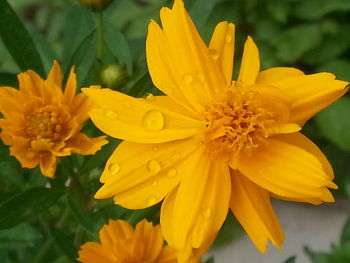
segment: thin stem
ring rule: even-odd
[[[103,60],[104,54],[105,37],[104,26],[104,20],[103,13],[102,11],[97,13],[97,18],[98,22],[97,23],[98,39],[98,43],[97,58],[101,61]]]

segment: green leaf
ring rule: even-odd
[[[277,50],[276,56],[282,61],[286,63],[291,63],[295,62],[301,58],[306,52],[312,49],[318,45],[321,41],[321,33],[319,25],[298,25],[287,30],[283,32],[275,39],[274,44]]]
[[[330,106],[323,110],[315,116],[315,121],[319,128],[323,136],[336,145],[341,149],[346,151],[350,151],[350,138],[349,134],[350,126],[349,111],[350,113],[350,98],[344,97],[334,103]]]
[[[37,214],[45,210],[55,203],[63,193],[65,191],[62,189],[50,189],[42,187],[35,187],[28,190],[17,195],[11,199],[0,204],[0,229],[4,229],[13,227],[20,223],[30,219]]]
[[[5,86],[18,87],[18,84],[17,75],[12,73],[6,72],[0,72],[0,86]]]
[[[0,230],[0,250],[1,248],[10,249],[17,249],[20,247],[30,247],[34,246],[34,242],[42,237],[40,233],[34,228],[28,224],[22,224],[10,229]]]
[[[105,27],[105,38],[106,44],[112,53],[118,60],[119,64],[125,65],[127,71],[129,75],[131,75],[133,71],[132,58],[130,47],[126,38],[122,32],[115,26],[111,23],[107,21],[106,20]]]
[[[345,246],[346,245],[350,245],[350,216],[347,221],[345,223],[343,227],[340,240],[341,244],[341,245]]]
[[[154,86],[152,82],[151,78],[148,72],[144,74],[133,86],[128,93],[130,95],[134,97],[143,97],[145,94],[150,93],[155,93],[159,92]]]
[[[350,62],[346,60],[342,60],[341,59],[337,60],[331,61],[319,67],[317,71],[323,71],[330,72],[334,73],[337,77],[337,79],[348,80],[350,80]],[[349,41],[347,45],[349,45]]]
[[[51,229],[51,234],[56,245],[66,256],[69,260],[71,262],[76,262],[77,254],[77,250],[73,245],[73,241],[72,243],[73,236],[69,236],[66,234],[61,230],[55,229]]]
[[[211,257],[209,259],[204,262],[206,263],[215,263],[214,259],[215,258]]]
[[[336,11],[342,11],[344,12],[350,10],[350,1],[346,0],[310,0],[306,1],[299,1],[299,3],[296,7],[294,11],[292,13],[296,16],[303,19],[308,20],[313,20],[320,19],[327,14]]]
[[[287,22],[288,16],[290,10],[290,6],[288,2],[284,1],[276,0],[268,1],[267,2],[267,10],[272,18],[278,22],[280,23],[284,23]]]
[[[31,69],[35,71],[43,77],[44,77],[45,73],[44,67],[39,53],[34,43],[32,38],[17,15],[7,1],[8,0],[0,0],[0,35],[3,41],[9,52],[15,61],[22,71],[26,70]]]
[[[191,7],[189,11],[193,20],[198,28],[199,28],[203,27],[206,23],[215,6],[217,5],[218,0],[209,0],[211,1],[205,0],[196,0]]]
[[[68,192],[67,197],[69,206],[70,206],[71,211],[81,225],[87,230],[91,232],[95,231],[94,225],[94,219],[90,213],[84,209],[84,207],[81,201],[72,193]]]
[[[304,250],[305,253],[308,257],[312,263],[333,263],[332,258],[331,256],[326,253],[320,253],[311,251],[308,247],[305,247]]]
[[[293,256],[289,258],[285,261],[282,263],[295,263],[296,259],[296,256]]]

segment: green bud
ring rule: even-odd
[[[120,86],[125,83],[126,79],[127,79],[127,75],[124,69],[124,68],[119,65],[113,64],[107,66],[102,69],[100,74],[101,80],[104,85],[109,88],[115,88]]]

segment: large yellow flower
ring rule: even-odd
[[[92,106],[87,97],[83,94],[79,94],[75,97],[76,87],[76,76],[72,68],[64,92],[62,92],[62,79],[60,65],[55,61],[47,79],[45,81],[32,70],[18,74],[19,86],[19,90],[11,87],[0,87],[0,112],[4,115],[0,120],[1,134],[1,138],[5,144],[10,146],[10,153],[17,158],[23,167],[29,168],[33,168],[40,165],[40,169],[43,175],[52,178],[55,174],[57,162],[57,157],[66,156],[76,153],[86,155],[94,154],[103,145],[107,143],[104,136],[96,138],[90,138],[80,132],[83,122],[89,118],[87,112]]]
[[[294,68],[273,68],[260,72],[260,66],[258,49],[250,37],[246,40],[238,81],[232,81],[232,73],[234,42],[234,25],[227,22],[218,23],[208,47],[203,42],[184,7],[182,0],[175,0],[173,8],[162,8],[160,12],[162,28],[153,21],[149,25],[146,49],[148,67],[154,84],[168,96],[149,96],[144,99],[138,99],[107,89],[84,89],[85,93],[94,100],[98,107],[92,110],[90,116],[95,125],[111,136],[125,140],[117,148],[108,161],[101,177],[102,187],[96,194],[95,198],[107,198],[113,196],[116,204],[132,209],[146,208],[164,200],[161,209],[161,227],[166,240],[171,246],[191,253],[191,249],[200,247],[213,239],[219,230],[230,208],[260,251],[265,251],[268,240],[279,247],[284,239],[282,230],[270,203],[270,196],[295,201],[307,202],[315,204],[335,201],[327,188],[338,188],[332,181],[333,175],[332,169],[326,158],[314,144],[298,131],[304,123],[316,113],[330,104],[345,93],[347,82],[336,80],[334,74],[324,73],[308,75]]]
[[[144,219],[136,225],[135,230],[132,227],[127,221],[119,220],[110,220],[108,225],[103,226],[99,234],[101,243],[93,242],[89,242],[80,247],[78,261],[85,263],[177,263],[177,251],[167,246],[163,247],[163,238],[160,227],[159,225],[155,227]]]

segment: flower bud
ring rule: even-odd
[[[127,77],[127,75],[123,67],[119,65],[115,64],[112,64],[107,66],[102,69],[100,75],[102,83],[103,84],[108,88],[115,88],[120,86],[126,81]]]

